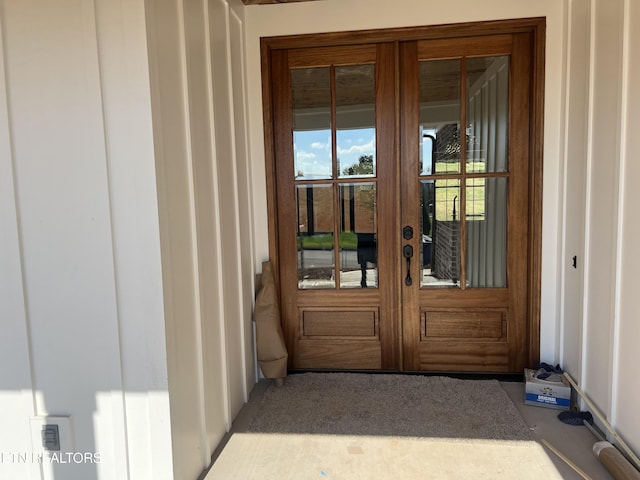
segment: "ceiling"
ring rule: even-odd
[[[245,5],[252,5],[271,4],[286,3],[290,3],[306,1],[318,1],[316,0],[242,0]]]

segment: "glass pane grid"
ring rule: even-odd
[[[374,288],[378,286],[377,256],[377,225],[376,202],[376,183],[340,183],[340,190],[340,276],[340,288]]]
[[[332,128],[330,71],[329,67],[297,69],[291,70],[291,85],[293,132],[294,170],[294,178],[307,180],[320,179],[329,179],[333,178],[332,165],[333,157],[331,135]]]
[[[314,184],[312,185],[300,185],[296,187],[297,197],[297,247],[298,269],[298,285],[299,289],[320,288],[335,288],[334,222],[333,209],[333,185]]]
[[[336,126],[336,144],[337,172],[339,178],[352,177],[372,177],[376,175],[375,134],[375,66],[371,64],[359,65],[340,66],[335,68]]]
[[[421,197],[422,263],[422,287],[458,286],[464,288],[498,288],[506,286],[506,214],[508,171],[508,138],[509,56],[420,61],[420,159],[418,175]],[[463,90],[465,106],[464,113],[460,109]],[[461,269],[460,255],[465,255],[464,268]],[[460,284],[460,275],[465,276],[464,284]],[[467,237],[461,242],[461,233]]]
[[[509,56],[499,56],[497,57],[483,57],[467,59],[466,64],[467,94],[466,125],[466,171],[470,173],[493,172],[505,172],[508,168],[507,144],[509,108],[508,104],[509,90]]]
[[[460,191],[460,179],[436,179],[434,180],[424,180],[420,181],[421,205],[421,249],[420,253],[421,279],[421,287],[435,287],[444,288],[459,287],[460,267],[459,261],[460,251],[460,215],[459,211]]]
[[[377,259],[376,176],[375,66],[371,64],[295,69],[291,71],[291,90],[293,127],[294,183],[296,187],[298,224],[297,229],[298,284],[299,289],[376,288],[378,284]]]
[[[466,286],[470,288],[503,288],[507,286],[506,264],[507,260],[507,213],[508,191],[508,178],[502,177],[493,178],[467,179],[466,186]]]

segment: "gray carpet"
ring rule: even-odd
[[[375,435],[379,436],[447,438],[451,439],[532,440],[533,436],[517,409],[497,380],[462,380],[444,377],[383,374],[323,373],[307,373],[288,376],[284,387],[269,386],[248,423],[248,431],[258,433],[305,433],[339,435]]]

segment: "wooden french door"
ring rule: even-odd
[[[453,37],[454,29],[432,30],[396,31],[359,38],[337,36],[279,40],[264,41],[266,114],[273,119],[272,130],[267,128],[267,164],[272,172],[269,183],[271,247],[278,273],[283,327],[292,369],[494,372],[518,372],[537,359],[538,347],[536,305],[539,300],[539,153],[540,123],[537,96],[541,95],[539,42],[541,22],[537,20],[464,27],[465,36]]]

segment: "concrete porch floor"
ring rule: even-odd
[[[522,415],[527,425],[532,429],[538,442],[544,438],[594,480],[613,480],[611,476],[593,452],[592,447],[598,440],[585,426],[573,426],[565,424],[558,420],[558,410],[524,404],[524,383],[516,382],[502,382],[501,384]],[[547,453],[565,479],[581,479],[582,477],[573,470],[563,461],[547,449]]]
[[[597,439],[585,426],[573,426],[562,423],[557,418],[558,410],[524,404],[524,383],[518,382],[501,382],[502,386],[523,417],[539,444],[544,439],[556,448],[576,465],[593,480],[612,480],[611,476],[593,453],[592,448]],[[214,453],[214,458],[220,455],[226,444],[234,433],[242,433],[247,431],[248,422],[257,408],[257,403],[271,382],[270,380],[261,380],[253,389],[250,398],[234,421],[231,430],[225,437]],[[564,479],[579,480],[583,478],[552,452],[545,448],[546,453]],[[203,472],[199,480],[207,480],[207,472]]]

